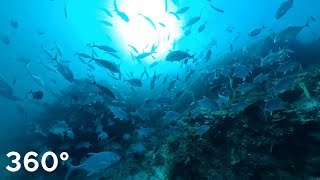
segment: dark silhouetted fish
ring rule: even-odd
[[[118,6],[117,8],[116,0],[114,0],[114,5],[115,11],[120,18],[124,21],[127,22],[129,22],[129,17],[123,12],[119,11]]]
[[[170,82],[168,87],[167,90],[169,91],[173,89],[175,85],[177,80],[181,80],[179,79],[178,72],[177,75],[175,79]]]
[[[95,45],[95,43],[93,43],[91,47],[95,47],[105,52],[114,53],[118,52],[117,51],[109,46],[105,45]]]
[[[131,86],[138,87],[142,87],[142,83],[140,79],[135,78],[131,78],[133,79],[126,80]]]
[[[155,23],[148,17],[140,13],[138,14],[143,17],[154,29],[155,30],[157,30]]]
[[[171,52],[167,55],[165,60],[168,61],[174,62],[175,61],[180,61],[191,58],[194,59],[194,56],[189,54],[190,53],[183,51],[179,50],[177,51],[173,51]]]
[[[278,20],[282,17],[292,8],[294,0],[287,0],[281,4],[277,11],[275,15],[275,18]]]
[[[16,101],[21,100],[21,99],[13,95],[13,93],[14,93],[12,88],[7,82],[4,77],[0,74],[0,96],[4,97],[10,100]]]
[[[217,12],[222,13],[224,13],[224,10],[221,9],[216,7],[211,4],[210,3],[211,8]]]
[[[97,88],[106,95],[115,99],[117,98],[112,91],[108,88],[97,83],[96,82],[94,79],[93,84],[96,85]]]
[[[157,80],[156,71],[154,71],[154,74],[151,81],[150,85],[150,89],[154,89],[156,80]]]
[[[265,101],[265,106],[264,110],[268,112],[270,112],[271,116],[274,111],[282,109],[284,105],[284,103],[282,99],[278,97],[274,97],[274,98],[269,99]]]
[[[71,165],[71,161],[67,161],[68,171],[65,177],[65,180],[68,180],[72,172],[76,170],[83,170],[87,172],[88,173],[87,176],[93,175],[94,174],[99,173],[103,170],[104,170],[118,162],[120,159],[120,158],[116,153],[105,151],[106,152],[93,153],[89,153],[90,157],[81,162],[80,165],[76,166]]]
[[[255,37],[259,35],[262,31],[265,27],[266,28],[263,24],[261,28],[259,28],[253,29],[249,34],[250,37]]]

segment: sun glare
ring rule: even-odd
[[[169,51],[173,49],[173,46],[176,40],[180,38],[182,34],[181,31],[180,22],[172,15],[166,12],[165,4],[165,0],[124,0],[122,1],[117,1],[119,11],[125,12],[129,18],[129,22],[126,22],[119,17],[116,17],[116,35],[120,40],[121,45],[129,50],[133,50],[128,46],[130,45],[136,48],[139,54],[144,53],[150,52],[153,46],[156,47],[157,45],[156,53],[152,55],[157,59],[162,59]],[[172,11],[177,9],[172,4],[168,4],[168,11]],[[144,59],[142,59],[146,62],[154,62],[153,58],[151,56]],[[139,55],[133,51],[132,52],[135,56]]]

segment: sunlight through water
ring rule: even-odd
[[[156,53],[149,57],[144,59],[143,58],[144,62],[150,63],[154,61],[154,58],[158,60],[163,59],[169,51],[173,49],[174,44],[182,35],[180,22],[172,15],[166,12],[164,0],[125,0],[121,1],[117,1],[117,4],[119,11],[125,12],[129,18],[129,22],[126,22],[117,16],[116,23],[115,35],[120,39],[121,46],[126,47],[131,51],[129,45],[133,46],[138,50],[139,54],[143,53],[147,53],[151,51],[152,46],[157,46]],[[168,11],[171,10],[171,11],[176,9],[173,4],[168,4]],[[132,52],[135,57],[137,54],[136,52]],[[152,21],[153,22],[148,21],[148,17]]]

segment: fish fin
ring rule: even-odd
[[[175,16],[179,21],[180,19],[180,18],[177,14],[173,12],[169,12],[169,14],[171,14]]]
[[[308,20],[304,26],[307,27],[311,27],[309,23],[309,22]]]
[[[178,75],[178,72],[177,75],[176,79],[178,80],[181,80]]]
[[[87,176],[91,176],[96,173],[95,172],[95,171],[89,171],[87,175],[85,176],[89,177]]]
[[[66,162],[67,168],[68,166],[68,171],[65,177],[65,180],[68,180],[72,172],[76,170],[77,168],[77,167],[72,165],[71,163],[72,159],[70,159]]]

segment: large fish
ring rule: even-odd
[[[55,60],[57,63],[57,70],[67,81],[72,82],[74,81],[74,75],[70,68],[67,66],[58,61],[58,59],[55,59]]]
[[[173,51],[171,52],[167,55],[165,60],[168,61],[174,62],[175,61],[180,61],[191,58],[194,59],[194,56],[189,54],[190,53],[183,51],[179,50],[177,51]]]
[[[119,11],[116,1],[117,0],[114,0],[114,5],[115,11],[120,18],[126,22],[129,22],[129,17],[123,12]]]
[[[96,83],[95,79],[93,83],[95,86],[96,84],[96,86],[100,91],[109,96],[115,99],[117,98],[112,91],[108,88],[97,83]]]
[[[68,172],[66,176],[65,175],[65,180],[68,180],[72,172],[76,170],[83,170],[87,172],[87,176],[89,176],[98,173],[107,168],[113,165],[120,160],[120,157],[115,153],[107,151],[103,152],[95,153],[89,153],[90,157],[83,161],[77,166],[73,166],[70,161],[67,162],[68,170]]]
[[[113,62],[108,61],[106,60],[94,58],[93,55],[91,59],[89,62],[94,61],[100,66],[107,69],[111,72],[114,73],[118,73],[119,75],[119,79],[121,79],[121,74],[120,67]]]
[[[301,31],[306,27],[310,27],[310,26],[308,22],[304,25],[300,26],[291,26],[282,31],[277,35],[279,43],[280,42],[284,42],[290,40],[294,40]]]
[[[281,4],[277,11],[275,15],[275,17],[277,20],[284,16],[288,11],[292,8],[294,0],[287,0]]]
[[[117,51],[111,47],[106,45],[95,45],[95,43],[93,43],[91,47],[95,47],[105,52],[112,53],[116,53]]]
[[[4,97],[10,100],[16,101],[21,100],[21,99],[13,95],[13,90],[11,86],[10,86],[2,75],[0,75],[0,96]]]

